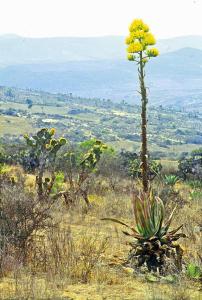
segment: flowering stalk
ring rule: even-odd
[[[147,105],[148,101],[147,96],[147,92],[145,84],[145,66],[148,61],[151,57],[156,57],[159,53],[156,48],[149,48],[156,43],[156,41],[153,35],[149,32],[149,28],[143,21],[139,19],[135,19],[130,26],[129,29],[130,34],[126,39],[126,43],[128,46],[127,50],[128,54],[128,60],[137,62],[138,68],[138,72],[140,88],[141,100],[142,105],[141,106],[141,118],[142,122],[141,127],[141,135],[142,139],[141,156],[142,179],[143,189],[147,193],[149,184],[148,179],[148,161],[147,138]]]
[[[147,93],[144,80],[145,76],[144,69],[144,64],[142,60],[142,52],[138,55],[140,55],[140,64],[138,69],[141,94],[142,100],[141,98],[142,106],[141,116],[142,122],[141,126],[142,134],[142,147],[141,151],[142,171],[142,180],[144,192],[148,192],[148,161],[147,156],[148,158],[147,151],[147,105],[148,101],[147,97]]]

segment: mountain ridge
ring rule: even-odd
[[[0,36],[0,84],[20,88],[30,88],[55,93],[66,93],[70,92],[78,96],[87,97],[109,98],[115,101],[125,100],[131,102],[137,95],[136,91],[138,87],[137,76],[134,65],[126,60],[126,55],[124,40],[124,36],[110,36],[90,38],[67,37],[43,38],[26,38],[9,35],[4,37]],[[160,50],[161,55],[157,58],[153,59],[148,63],[147,70],[147,83],[150,88],[150,93],[153,104],[158,103],[166,104],[168,102],[177,103],[179,98],[182,102],[187,104],[190,99],[190,95],[201,101],[202,71],[202,36],[183,36],[158,41],[157,46]]]
[[[0,84],[6,86],[11,86],[19,88],[30,88],[55,93],[72,93],[79,96],[86,97],[108,98],[118,102],[123,99],[129,102],[134,101],[134,97],[138,98],[136,91],[138,87],[137,75],[134,64],[125,59],[109,60],[111,59],[103,60],[70,61],[63,63],[46,63],[15,65],[5,67],[0,69]],[[190,97],[194,97],[201,101],[202,87],[202,50],[191,48],[184,48],[176,51],[163,54],[149,62],[147,68],[147,84],[150,89],[150,94],[153,104],[157,103],[166,104],[166,102],[176,103],[177,99],[186,104],[191,101]]]
[[[79,60],[77,61],[86,60],[115,59],[125,59],[125,49],[124,36],[116,36],[90,37],[65,37],[31,38],[17,36],[10,34],[12,35],[0,36],[0,66],[4,66],[27,63],[52,62],[62,62],[74,60]],[[200,49],[202,50],[202,36],[184,36],[167,39],[162,39],[157,42],[157,46],[162,54],[175,51],[182,48],[189,47]]]

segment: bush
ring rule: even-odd
[[[190,263],[187,267],[187,273],[188,277],[192,278],[193,279],[198,279],[202,278],[202,271],[199,266],[198,266],[194,264]]]
[[[38,197],[36,197],[33,193],[29,193],[24,190],[23,178],[18,179],[18,184],[14,183],[4,182],[1,187],[0,212],[0,271],[2,276],[7,270],[7,262],[12,260],[13,261],[24,264],[28,257],[30,247],[33,241],[34,235],[40,230],[47,228],[50,224],[49,222],[51,218],[51,207],[53,203],[51,201],[45,203],[40,202]]]
[[[199,148],[199,149],[192,152],[190,156],[184,159],[180,159],[178,167],[179,171],[179,176],[183,177],[183,179],[191,178],[200,180],[202,177],[202,149]]]

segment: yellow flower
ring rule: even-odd
[[[142,31],[147,32],[149,31],[149,27],[140,19],[135,19],[131,24],[129,28],[129,31],[132,32],[140,30],[144,30]]]
[[[143,51],[143,47],[141,43],[139,42],[134,42],[132,43],[128,46],[127,51],[129,53],[137,53]]]
[[[134,61],[135,60],[135,56],[131,54],[129,54],[128,53],[127,58],[129,61]]]
[[[143,39],[145,37],[145,33],[144,30],[138,30],[134,32],[131,32],[131,36],[135,39]]]
[[[51,135],[54,135],[56,131],[55,128],[51,128],[49,132],[50,132]]]
[[[130,44],[133,43],[133,41],[134,41],[132,36],[131,35],[127,37],[126,36],[125,42],[128,46]]]
[[[147,52],[148,57],[155,57],[159,55],[159,52],[157,48],[150,48],[152,49],[148,49]]]
[[[143,28],[144,32],[149,32],[149,26],[146,24],[145,23]]]
[[[147,32],[144,37],[144,43],[146,46],[151,45],[155,45],[156,43],[155,36],[154,38],[153,34]]]

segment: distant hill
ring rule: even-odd
[[[12,35],[0,36],[0,65],[5,66],[19,64],[46,63],[56,63],[70,61],[92,60],[115,59],[120,59],[125,57],[124,44],[124,37],[118,36],[117,37],[113,36],[86,38],[66,37],[44,38],[28,38]]]
[[[125,37],[121,36],[87,37],[89,38],[69,37],[41,38],[28,38],[15,35],[2,35],[0,38],[0,66],[5,66],[17,64],[48,63],[54,63],[71,61],[92,60],[99,60],[108,59],[110,60],[125,59],[125,48],[124,41]],[[183,48],[190,47],[198,49],[202,49],[202,36],[186,36],[184,37],[179,37],[159,40],[157,44],[161,53],[172,52]]]
[[[157,45],[162,53],[171,52],[176,51],[183,48],[192,48],[201,49],[202,51],[202,36],[193,36],[189,35],[191,36],[183,36],[165,39],[159,40],[157,43]]]
[[[125,100],[131,102],[138,101],[136,90],[138,89],[135,68],[134,64],[124,59],[112,59],[106,60],[92,60],[70,61],[63,63],[41,63],[8,66],[0,69],[0,85],[13,86],[21,88],[29,88],[48,91],[53,93],[59,92],[66,93],[70,92],[76,95],[87,97],[109,98],[116,101]],[[150,90],[149,94],[153,104],[161,104],[168,105],[173,104],[181,106],[196,103],[200,104],[202,101],[202,50],[190,48],[184,48],[173,52],[169,52],[161,55],[157,58],[152,60],[148,65],[147,78],[147,84]]]
[[[118,36],[114,36],[87,38],[61,37],[53,38],[25,38],[14,35],[5,35],[0,37],[0,85],[37,89],[55,93],[59,92],[66,93],[70,92],[76,95],[87,97],[109,98],[116,101],[125,100],[131,102],[138,101],[136,92],[137,88],[137,84],[135,66],[125,59],[125,52],[124,37]],[[172,104],[179,105],[184,105],[196,103],[201,103],[202,85],[202,36],[187,36],[168,39],[158,41],[158,46],[160,50],[161,54],[157,59],[153,59],[148,65],[147,82],[153,104],[160,103],[166,105]]]

